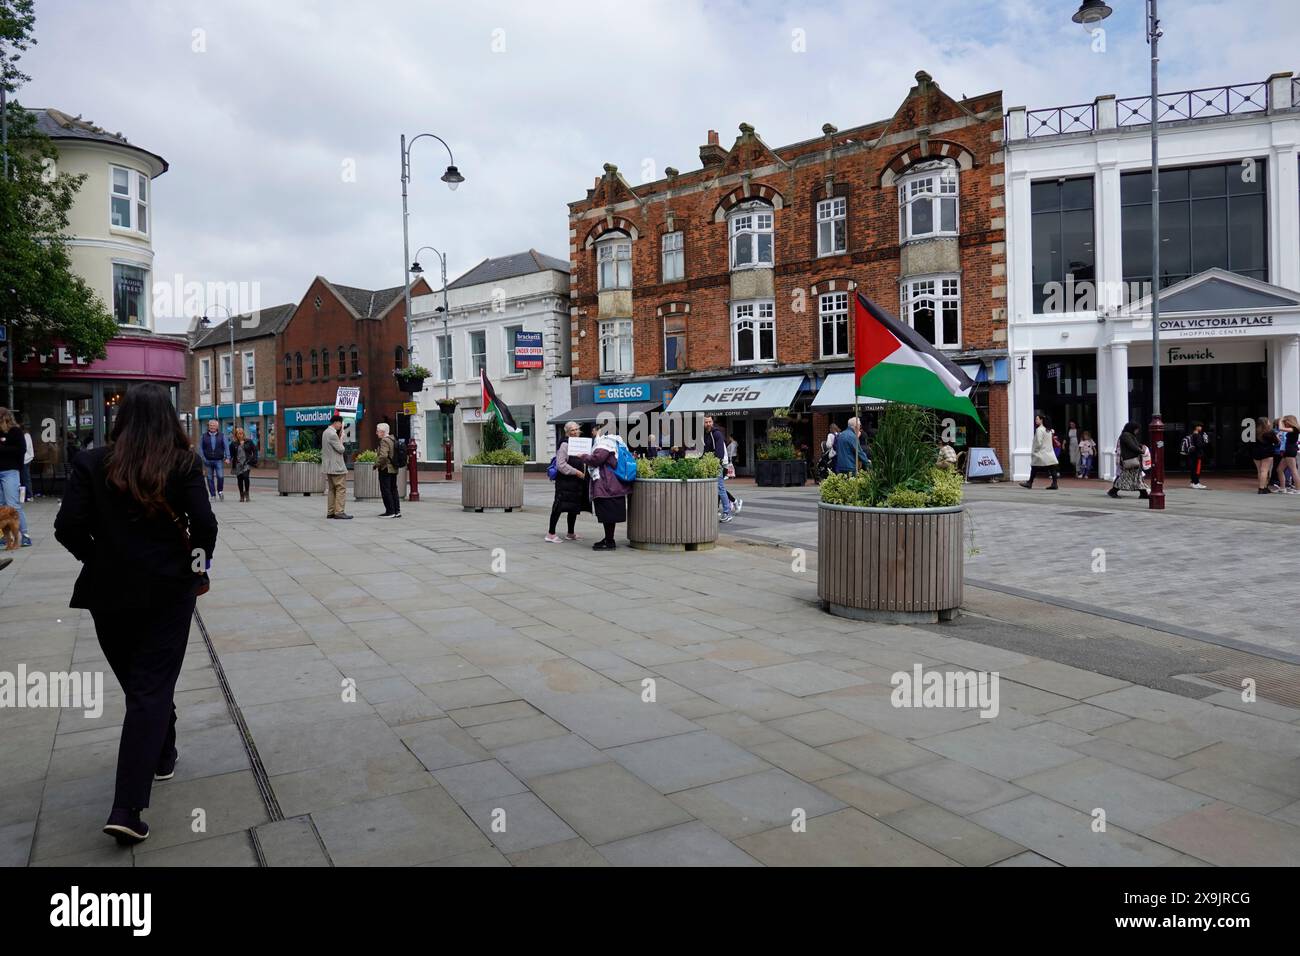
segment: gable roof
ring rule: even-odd
[[[1169,286],[1159,292],[1161,315],[1174,313],[1251,311],[1265,309],[1300,309],[1300,294],[1260,280],[1236,274],[1220,268],[1214,267]],[[1121,315],[1147,314],[1151,312],[1151,294],[1120,310]]]
[[[485,259],[449,284],[447,288],[461,288],[500,281],[510,278],[546,271],[560,271],[568,276],[570,268],[568,261],[543,254],[534,249],[501,257]]]
[[[247,313],[234,317],[235,325],[235,342],[247,341],[261,337],[278,335],[298,307],[294,302],[262,309],[257,312],[257,323],[251,327],[245,323],[252,318],[253,313]],[[222,345],[230,342],[229,321],[224,321],[207,329],[201,330],[192,347],[194,350]]]
[[[378,318],[403,295],[403,287],[399,286],[380,290],[369,290],[337,284],[324,280],[335,292],[356,314],[358,318]]]

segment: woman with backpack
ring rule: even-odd
[[[630,451],[617,434],[605,434],[596,438],[592,453],[581,457],[581,461],[587,466],[590,479],[590,492],[596,519],[604,528],[604,538],[593,545],[593,551],[614,550],[616,546],[614,535],[616,525],[626,521],[626,497],[630,491],[631,479],[625,480],[618,475],[620,457],[632,461]]]
[[[1111,487],[1107,492],[1107,496],[1119,499],[1121,490],[1138,490],[1140,499],[1148,499],[1149,495],[1142,481],[1143,470],[1144,448],[1138,436],[1141,427],[1136,422],[1130,422],[1125,425],[1118,442],[1116,456],[1118,466],[1116,476]]]
[[[1277,445],[1279,462],[1277,468],[1277,482],[1280,493],[1296,494],[1300,493],[1300,474],[1297,470],[1297,453],[1300,442],[1300,424],[1295,415],[1287,414],[1280,419],[1277,434]]]
[[[1057,454],[1054,445],[1054,433],[1050,430],[1048,421],[1043,414],[1035,415],[1035,430],[1031,456],[1031,471],[1029,479],[1020,485],[1025,488],[1032,488],[1034,479],[1040,471],[1046,471],[1052,480],[1047,490],[1058,490],[1059,467]]]
[[[564,425],[565,439],[558,447],[554,463],[555,474],[553,479],[555,483],[554,498],[546,541],[557,544],[563,540],[575,541],[582,537],[575,532],[578,513],[591,511],[587,480],[583,467],[583,458],[576,456],[570,456],[568,439],[580,437],[581,428],[577,422],[571,421]],[[567,533],[562,540],[556,533],[560,514],[567,515]]]
[[[258,454],[256,443],[247,437],[243,428],[237,427],[234,431],[230,452],[231,467],[236,479],[241,503],[250,501],[250,468],[257,466]]]

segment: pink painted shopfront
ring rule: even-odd
[[[33,483],[39,492],[43,483],[57,484],[73,451],[102,445],[114,426],[117,410],[128,388],[140,382],[154,382],[169,388],[174,404],[179,405],[179,387],[186,375],[186,345],[184,337],[126,332],[108,342],[106,358],[88,362],[61,348],[42,354],[20,355],[15,367],[15,410],[24,426],[32,435],[36,457],[33,463]]]

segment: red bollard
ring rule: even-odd
[[[1160,414],[1154,414],[1149,425],[1148,435],[1153,457],[1153,471],[1149,501],[1149,510],[1165,510],[1164,480],[1165,476],[1165,453],[1164,424]]]
[[[409,486],[408,501],[415,502],[420,500],[418,488],[418,449],[416,439],[412,437],[407,440]]]

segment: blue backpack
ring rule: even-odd
[[[557,461],[555,456],[553,456],[547,470],[547,475],[550,481],[556,481],[558,473],[557,466]]]
[[[626,484],[634,482],[637,476],[637,465],[636,460],[625,444],[618,442],[617,462],[614,470],[616,477]]]

